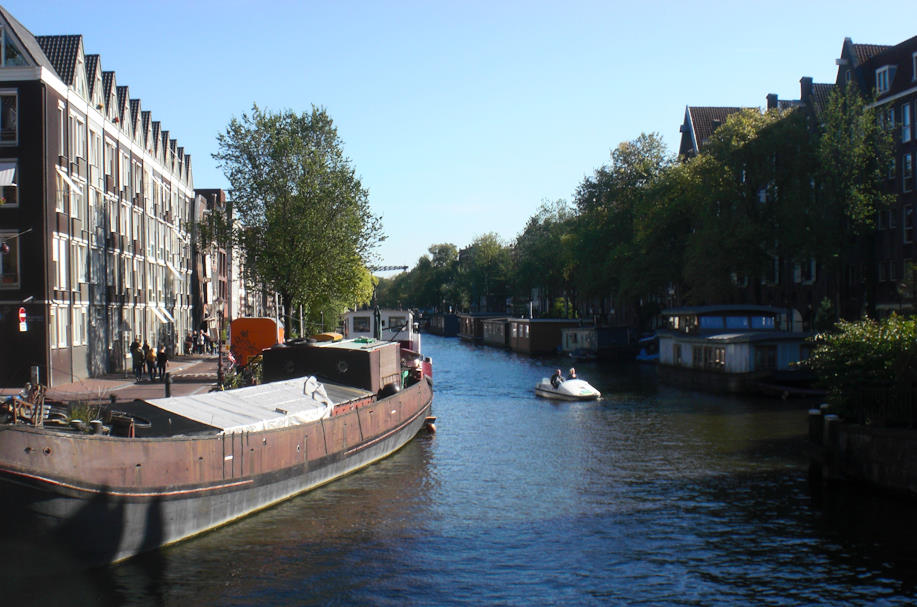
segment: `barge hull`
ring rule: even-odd
[[[334,480],[389,456],[410,441],[423,427],[432,405],[432,384],[425,378],[392,396],[334,418],[268,432],[252,432],[216,437],[164,439],[113,439],[106,437],[55,437],[27,427],[11,426],[0,431],[0,482],[4,486],[2,511],[7,517],[29,512],[29,524],[46,532],[45,538],[84,564],[113,563],[179,541],[230,522]],[[132,445],[142,453],[155,453],[152,443],[172,443],[184,456],[184,470],[177,470],[174,459],[162,464],[180,478],[196,481],[168,486],[151,486],[132,481],[93,483],[92,475],[80,476],[65,456],[75,448],[85,453],[110,454],[112,440]],[[33,459],[58,460],[39,468],[22,466],[24,451]],[[270,451],[277,445],[290,447],[281,456]],[[375,415],[384,415],[392,423],[374,424]],[[143,462],[145,469],[156,469],[156,460]],[[260,470],[252,475],[244,473],[245,469]],[[227,454],[226,440],[233,450]],[[290,456],[293,448],[300,457]]]

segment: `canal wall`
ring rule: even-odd
[[[868,426],[846,422],[838,416],[829,413],[826,405],[809,411],[809,441],[812,449],[810,454],[814,470],[824,481],[850,481],[870,484],[883,489],[917,498],[917,430],[905,428],[889,428]]]

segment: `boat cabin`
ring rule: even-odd
[[[518,352],[532,354],[540,354],[555,353],[560,350],[562,341],[561,332],[563,328],[579,327],[581,321],[574,319],[544,318],[540,319],[522,318],[514,318],[509,320],[509,344],[511,349]]]
[[[391,341],[398,342],[403,348],[417,352],[421,351],[421,339],[420,334],[414,326],[414,320],[413,313],[409,310],[379,309],[369,310],[350,311],[344,314],[344,335],[346,339],[371,338],[383,341]]]

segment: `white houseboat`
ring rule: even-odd
[[[793,364],[808,357],[809,347],[805,340],[812,334],[801,332],[801,316],[793,309],[751,305],[723,305],[674,308],[662,311],[665,328],[657,331],[659,342],[659,375],[662,380],[688,387],[730,392],[775,391],[785,395],[806,390],[800,384],[810,378]]]

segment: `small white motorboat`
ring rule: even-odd
[[[567,400],[594,400],[601,397],[601,393],[587,382],[580,379],[569,379],[558,383],[556,389],[552,384],[550,378],[542,378],[540,382],[536,385],[535,392],[537,396],[554,399]]]

